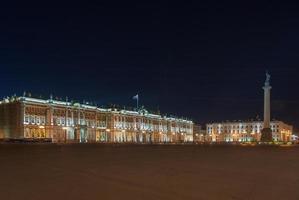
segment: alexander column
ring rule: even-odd
[[[272,131],[270,127],[270,92],[271,88],[270,83],[270,76],[267,71],[266,74],[266,79],[264,87],[263,86],[264,92],[264,124],[263,128],[261,132],[261,142],[272,142]]]

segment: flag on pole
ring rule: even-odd
[[[133,100],[136,100],[137,102],[137,111],[138,109],[138,105],[139,101],[138,103],[139,99],[139,95],[137,93],[134,97],[133,95]]]
[[[133,99],[135,100],[138,100],[139,97],[137,93],[134,97],[133,95]]]

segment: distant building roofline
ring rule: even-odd
[[[27,102],[37,104],[48,104],[60,106],[66,106],[75,107],[93,110],[96,110],[104,112],[109,112],[122,114],[126,114],[140,116],[140,115],[145,116],[151,118],[158,118],[173,121],[179,121],[193,124],[193,121],[178,117],[179,118],[173,117],[167,117],[166,115],[162,115],[150,113],[146,110],[143,108],[139,109],[138,111],[136,110],[119,109],[115,108],[103,108],[96,106],[91,105],[87,103],[70,102],[66,101],[57,100],[49,99],[45,99],[29,97],[19,96],[21,97],[15,96],[11,96],[13,97],[7,97],[0,101],[0,104],[10,103],[17,102]]]

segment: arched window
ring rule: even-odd
[[[28,128],[26,128],[25,131],[25,136],[26,138],[30,138],[31,137],[30,133],[30,129]]]
[[[40,136],[41,138],[45,138],[45,130],[44,129],[40,129]]]

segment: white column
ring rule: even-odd
[[[270,128],[270,94],[271,86],[267,85],[263,87],[264,91],[264,127],[262,128]]]

